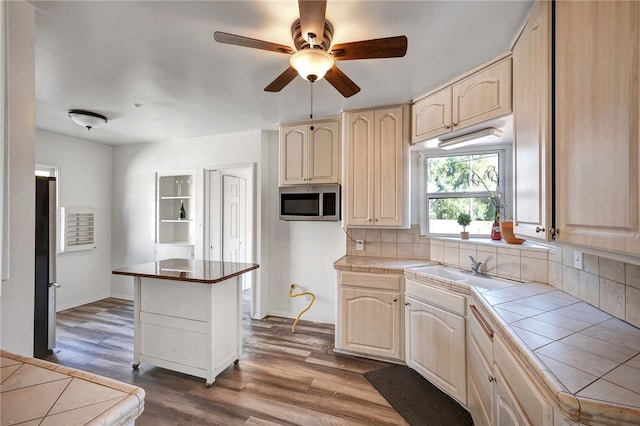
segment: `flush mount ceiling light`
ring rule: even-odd
[[[488,128],[455,137],[446,139],[439,139],[438,148],[445,149],[445,150],[457,148],[483,142],[495,142],[502,136],[503,132],[502,130],[494,128]]]
[[[321,49],[308,48],[296,52],[291,56],[290,61],[291,66],[296,70],[301,77],[311,82],[314,82],[323,78],[327,71],[333,67],[335,61],[331,55]]]
[[[81,126],[85,127],[89,130],[100,125],[104,124],[108,121],[106,117],[100,114],[89,111],[76,109],[72,109],[68,111],[69,117],[76,123]]]

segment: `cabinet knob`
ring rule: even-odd
[[[410,306],[412,305],[408,302],[405,302],[405,306]]]
[[[496,380],[493,376],[489,375],[488,376],[488,381],[491,382],[495,382]]]
[[[367,219],[369,220],[367,221],[372,222],[372,219],[370,218]]]
[[[536,233],[544,232],[544,228],[540,227],[536,227],[535,229]]]
[[[458,123],[454,123],[456,122],[452,123],[453,128],[454,127],[458,126]]]
[[[393,302],[397,302],[398,300],[399,299],[395,298],[394,297]]]
[[[557,237],[560,231],[558,228],[551,227],[550,229],[549,227],[549,232],[552,239],[552,240],[556,240]]]
[[[452,127],[449,125],[444,125],[445,130],[446,129],[450,129]]]

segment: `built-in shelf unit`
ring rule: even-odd
[[[193,258],[194,252],[194,174],[190,171],[178,171],[174,172],[157,172],[156,177],[156,242],[155,257],[157,261],[168,258]],[[184,214],[181,216],[181,207],[184,207]]]

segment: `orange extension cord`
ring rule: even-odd
[[[301,316],[310,309],[313,304],[315,300],[315,296],[313,293],[309,292],[302,292],[297,294],[293,294],[293,291],[296,287],[295,283],[290,286],[289,296],[293,298],[294,297],[304,296],[306,295],[311,296],[311,300],[307,307],[302,310],[298,315],[292,326],[292,333],[295,333],[295,328]]]

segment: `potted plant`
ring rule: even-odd
[[[457,223],[463,227],[463,231],[461,231],[461,239],[465,239],[463,240],[469,239],[469,233],[470,232],[466,231],[466,226],[468,226],[471,222],[471,218],[469,214],[465,213],[460,213],[457,219]]]

